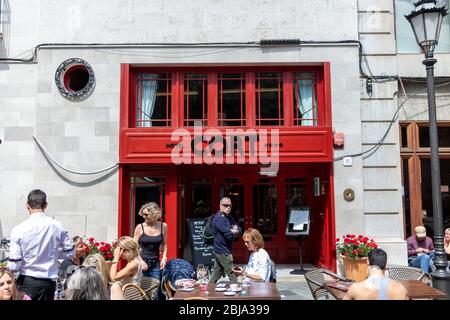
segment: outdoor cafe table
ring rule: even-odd
[[[277,288],[275,283],[271,282],[266,283],[260,282],[251,282],[248,287],[244,288],[248,294],[242,296],[242,292],[236,292],[236,294],[231,296],[224,295],[224,292],[215,291],[216,285],[214,284],[208,284],[207,291],[201,291],[197,284],[194,291],[185,291],[177,290],[173,298],[175,300],[181,300],[197,298],[205,298],[209,300],[281,300],[281,296]]]
[[[398,282],[403,284],[407,291],[408,297],[410,299],[430,299],[447,298],[447,295],[443,292],[437,289],[431,287],[421,281],[415,280],[403,280]],[[350,284],[347,282],[337,281],[328,281],[323,284],[323,288],[327,290],[332,296],[339,300],[341,300],[345,295],[347,291],[332,286],[335,285],[342,285],[342,284],[348,288]]]

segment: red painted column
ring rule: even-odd
[[[120,102],[120,120],[119,153],[119,161],[120,163],[125,156],[124,151],[125,140],[123,136],[123,131],[129,127],[129,101],[130,97],[129,94],[130,66],[127,64],[121,64]],[[120,164],[119,169],[119,179],[118,202],[118,237],[129,234],[129,229],[130,227],[129,223],[128,210],[130,201],[129,196],[129,191],[130,183],[127,171],[123,164]]]
[[[178,209],[178,188],[177,190],[178,179],[176,174],[177,172],[176,168],[173,164],[168,171],[166,185],[166,216],[166,222],[168,226],[168,240],[167,247],[168,245],[167,258],[169,259],[176,258],[178,250]]]
[[[130,186],[130,179],[126,169],[123,165],[119,165],[119,181],[118,204],[118,238],[125,235],[129,235],[130,231],[130,227],[129,210],[128,210],[130,202],[129,194]]]

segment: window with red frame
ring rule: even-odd
[[[167,68],[167,71],[146,72],[138,74],[136,78],[136,105],[134,110],[131,114],[136,127],[166,127],[177,126],[191,127],[195,125],[209,126],[213,124],[219,127],[275,126],[316,126],[320,124],[319,114],[323,113],[323,107],[319,107],[319,103],[323,103],[321,93],[320,71],[283,68],[279,70],[258,72],[258,69],[241,67],[230,71],[216,70],[187,71],[182,68]],[[176,99],[171,97],[181,97]]]
[[[137,102],[136,127],[146,127],[167,126],[171,126],[171,73],[161,73],[159,74],[153,73],[151,74],[141,74],[137,80]]]
[[[265,73],[267,72],[261,73],[257,72],[255,76],[255,96],[256,126],[280,126],[284,125],[283,112],[283,73],[279,72]]]
[[[245,116],[246,112],[245,85],[245,73],[219,73],[217,82],[218,92],[218,126],[245,126],[246,124]]]
[[[317,126],[317,108],[316,85],[315,73],[299,73],[294,73],[293,83],[294,111],[294,125],[299,126]]]
[[[192,126],[196,125],[207,126],[208,124],[207,118],[208,114],[208,74],[202,74],[188,73],[184,75],[184,120],[183,122],[184,126]]]

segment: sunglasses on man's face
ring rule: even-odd
[[[227,208],[231,208],[233,206],[230,204],[222,204],[223,207]]]

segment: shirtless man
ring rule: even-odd
[[[390,279],[384,276],[384,271],[387,261],[387,254],[383,249],[375,248],[369,254],[369,277],[363,282],[352,284],[343,299],[346,300],[407,300],[407,292],[404,286],[399,282]]]

